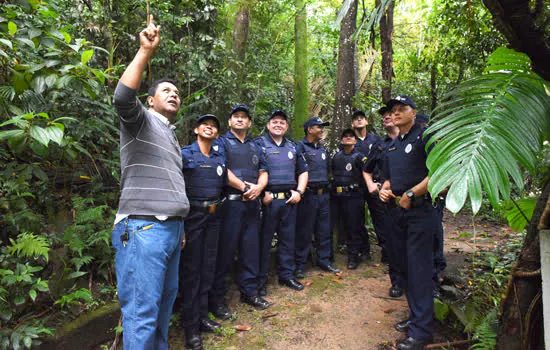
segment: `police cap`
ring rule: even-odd
[[[354,137],[355,137],[355,133],[353,129],[349,128],[344,130],[343,130],[341,134],[340,139],[343,139],[346,135],[350,135]]]
[[[362,111],[357,109],[353,111],[352,116],[352,120],[353,120],[358,117],[360,116],[364,116],[362,117],[366,118],[366,114]]]
[[[417,113],[416,116],[416,122],[422,124],[428,124],[429,122],[429,116],[425,114],[419,113]]]
[[[322,126],[329,126],[330,124],[330,122],[323,122],[320,117],[316,116],[309,118],[304,124],[304,130],[306,130],[310,127],[317,125]]]
[[[240,111],[244,112],[248,117],[249,119],[253,119],[252,118],[250,114],[250,110],[248,106],[243,104],[236,104],[232,109],[230,115],[230,117],[237,112]]]
[[[220,123],[218,119],[215,115],[211,114],[205,114],[197,117],[196,122],[196,126],[198,126],[207,120],[214,120],[215,123],[217,128],[220,129]]]
[[[413,108],[414,109],[416,109],[416,106],[412,98],[406,95],[399,95],[387,102],[387,107],[391,109],[395,105],[400,104],[407,105]]]
[[[277,108],[273,110],[272,109],[271,114],[269,120],[270,120],[277,116],[281,116],[286,120],[288,121],[288,116],[284,110],[279,108]]]

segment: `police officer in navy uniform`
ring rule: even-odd
[[[364,196],[363,198],[364,184],[362,174],[362,169],[368,158],[355,149],[356,140],[354,131],[351,129],[345,129],[341,135],[341,144],[344,149],[336,153],[332,159],[331,166],[332,178],[332,190],[331,195],[332,199],[332,217],[342,219],[347,238],[348,260],[347,268],[352,270],[357,268],[361,260],[360,252],[362,241],[362,218],[364,218]]]
[[[279,264],[278,269],[279,284],[294,290],[301,290],[305,287],[295,279],[295,236],[297,205],[302,198],[308,181],[308,169],[306,161],[303,155],[297,151],[296,144],[284,136],[289,127],[287,113],[280,109],[275,109],[272,113],[266,126],[268,133],[256,139],[256,143],[262,148],[269,169],[268,182],[262,202],[263,206],[262,228],[260,254],[260,275],[258,284],[262,296],[267,294],[266,286],[269,268],[271,247],[274,234],[277,231]]]
[[[427,187],[429,179],[426,165],[427,153],[425,149],[426,141],[423,137],[425,128],[415,123],[416,107],[412,99],[407,96],[400,95],[389,101],[388,107],[392,108],[392,120],[399,129],[399,135],[390,145],[386,153],[387,165],[385,170],[386,180],[380,192],[380,198],[392,206],[391,212],[395,223],[392,228],[397,239],[391,242],[391,254],[399,254],[403,257],[405,290],[410,312],[409,318],[396,324],[395,329],[408,332],[408,338],[399,341],[397,347],[402,350],[421,349],[431,342],[433,334],[433,318],[434,308],[432,290],[433,244],[437,229],[437,214],[431,200]]]
[[[258,279],[260,264],[259,244],[260,240],[260,206],[259,197],[267,184],[268,176],[267,167],[261,148],[247,135],[252,123],[249,107],[243,104],[234,106],[230,114],[229,121],[230,130],[223,136],[218,139],[226,157],[226,166],[228,170],[228,183],[224,190],[226,201],[223,207],[224,224],[220,235],[216,274],[210,300],[210,309],[214,316],[223,319],[230,319],[231,313],[223,301],[228,289],[227,276],[232,265],[235,252],[238,248],[238,283],[241,294],[241,301],[259,309],[266,309],[270,304],[258,294]]]
[[[308,182],[306,191],[298,207],[298,217],[296,233],[296,266],[295,277],[299,279],[304,278],[305,267],[312,243],[312,235],[314,236],[316,245],[316,264],[324,271],[335,273],[341,271],[329,261],[332,254],[330,210],[330,198],[328,189],[330,168],[328,152],[320,142],[324,137],[324,127],[330,125],[329,121],[324,123],[317,115],[308,119],[304,124],[305,137],[297,143],[297,150],[305,156],[308,166]]]
[[[208,318],[208,296],[214,277],[218,247],[218,241],[222,218],[220,207],[222,200],[222,191],[226,181],[225,158],[213,143],[218,136],[218,132],[220,125],[217,117],[211,114],[198,116],[194,131],[197,136],[197,141],[190,145],[182,148],[183,172],[191,208],[189,214],[185,220],[186,236],[186,244],[181,255],[180,268],[180,290],[182,294],[181,308],[182,312],[182,323],[185,333],[185,344],[188,349],[202,349],[202,343],[199,332],[213,332],[222,326]]]
[[[391,118],[392,110],[384,106],[378,110],[383,118],[383,126],[386,131],[386,135],[375,147],[363,169],[363,176],[367,185],[368,195],[370,197],[369,208],[373,221],[379,244],[382,249],[382,262],[388,263],[391,283],[391,287],[389,291],[390,296],[396,298],[401,297],[403,293],[401,277],[399,270],[399,266],[392,262],[388,253],[391,237],[387,237],[393,234],[392,230],[387,228],[393,220],[392,216],[388,214],[387,204],[380,201],[378,194],[380,187],[385,181],[382,170],[384,168],[385,154],[390,143],[399,135],[399,130],[393,123]]]
[[[367,131],[368,123],[367,117],[363,111],[359,110],[355,110],[352,115],[352,127],[354,130],[356,135],[357,141],[355,148],[358,152],[369,158],[371,152],[376,145],[380,142],[380,138],[378,136]],[[370,245],[368,232],[365,226],[365,218],[363,218],[362,241],[362,247],[361,252],[368,260],[370,257]],[[371,214],[371,218],[376,231],[376,223],[380,222],[380,216],[376,216],[376,210],[374,212],[369,208],[375,204],[367,191],[364,191],[364,198],[367,203]]]
[[[438,217],[438,228],[434,244],[434,269],[433,274],[434,290],[433,292],[434,298],[441,299],[440,282],[440,275],[446,267],[446,259],[444,255],[444,231],[442,221],[444,212],[446,191],[444,191],[435,198],[434,203]],[[416,117],[416,122],[422,126],[427,127],[429,126],[429,115],[418,113]]]

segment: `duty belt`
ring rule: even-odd
[[[190,201],[190,206],[196,209],[204,211],[210,213],[214,213],[221,205],[225,199],[225,198],[221,199],[206,201]]]
[[[338,186],[334,187],[334,189],[337,194],[341,193],[350,192],[355,192],[360,190],[360,188],[358,184],[350,184],[352,185]]]
[[[414,198],[411,203],[411,207],[417,207],[425,201],[429,201],[431,200],[431,196],[429,194],[425,194]],[[389,200],[388,204],[392,207],[395,205],[400,207],[400,201],[402,197],[403,196],[398,196],[396,197],[395,197],[394,201]]]
[[[273,199],[281,199],[279,200],[287,199],[291,197],[291,193],[290,191],[286,191],[284,192],[271,192]]]
[[[328,193],[328,186],[318,186],[316,187],[312,186],[308,186],[307,188],[306,186],[306,191],[310,192],[317,195],[321,195],[327,193]]]
[[[249,199],[248,199],[241,194],[228,194],[226,197],[227,200],[234,201],[249,201]]]

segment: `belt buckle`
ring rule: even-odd
[[[218,204],[213,204],[209,206],[208,207],[208,213],[212,214],[213,213],[216,211],[217,205]]]
[[[395,199],[395,203],[397,206],[401,206],[400,205],[401,196],[397,196]]]
[[[323,189],[321,188],[320,187],[317,191],[317,195],[322,195],[323,193]]]
[[[343,187],[341,186],[337,186],[336,188],[336,192],[338,193],[342,193],[343,191]]]
[[[280,200],[285,199],[284,197],[284,193],[280,192],[278,193],[276,193],[274,197],[275,199],[279,199]]]

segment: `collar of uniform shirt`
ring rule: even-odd
[[[415,123],[411,128],[408,132],[402,135],[401,134],[398,136],[400,141],[404,140],[408,135],[419,127],[419,125]]]
[[[162,122],[172,130],[176,129],[176,127],[170,123],[170,122],[166,117],[159,113],[151,109],[148,111],[150,112]]]
[[[317,149],[318,148],[322,145],[321,144],[320,142],[314,143],[308,141],[307,137],[304,137],[302,141],[306,144],[310,145],[315,148]]]
[[[212,157],[214,155],[219,155],[219,147],[218,145],[212,144],[210,152],[210,157]],[[201,152],[198,142],[193,142],[191,145],[191,150],[194,152]]]
[[[229,129],[226,134],[225,136],[228,138],[235,139],[240,141]],[[245,138],[243,143],[245,143],[252,140],[248,134]]]

